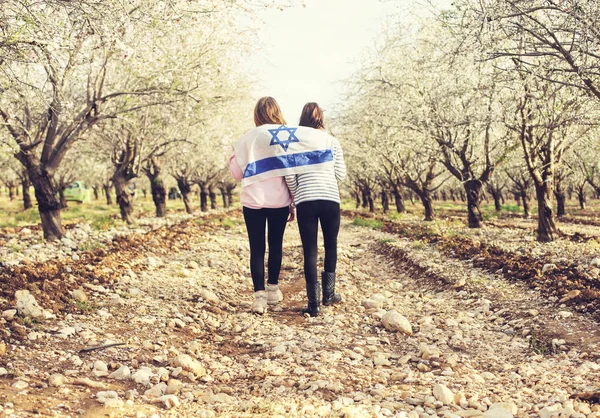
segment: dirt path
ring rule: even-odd
[[[594,336],[598,325],[541,298],[534,290],[521,288],[472,268],[467,264],[445,258],[429,246],[413,243],[344,221],[341,232],[338,267],[339,285],[345,304],[325,309],[319,318],[304,318],[298,312],[305,299],[299,239],[295,224],[287,230],[281,284],[285,297],[283,304],[260,317],[249,312],[253,292],[247,270],[248,251],[243,223],[235,212],[219,227],[204,231],[201,225],[190,224],[186,244],[175,250],[160,248],[131,253],[129,260],[121,260],[120,276],[110,288],[90,282],[84,290],[88,298],[85,314],[59,314],[57,320],[26,324],[26,334],[20,342],[11,341],[0,359],[0,414],[7,416],[192,416],[196,417],[241,416],[466,417],[551,416],[551,411],[573,417],[600,417],[599,406],[568,399],[571,394],[600,390],[600,366],[595,338],[581,342],[582,331]],[[393,309],[411,321],[413,335],[385,330],[380,317]],[[117,342],[126,344],[81,354],[79,349]],[[567,331],[553,337],[554,323]],[[98,392],[115,391],[103,397]]]

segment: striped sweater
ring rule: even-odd
[[[344,180],[346,173],[346,167],[344,161],[342,149],[338,140],[333,137],[333,144],[332,149],[333,153],[334,163],[330,170],[318,172],[314,172],[285,176],[286,182],[296,205],[306,201],[325,200],[341,203],[338,182]]]

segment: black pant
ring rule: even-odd
[[[297,207],[297,219],[304,252],[304,272],[307,283],[314,283],[318,281],[317,268],[318,242],[318,224],[320,220],[324,241],[324,272],[335,273],[337,261],[337,238],[340,226],[340,204],[335,202],[326,200],[317,200],[300,203]]]
[[[279,275],[282,261],[282,251],[283,237],[287,222],[289,211],[287,206],[283,208],[273,208],[251,209],[243,206],[243,212],[248,234],[250,246],[250,268],[255,292],[265,289],[264,277],[265,273],[264,261],[266,248],[265,247],[265,228],[268,223],[268,244],[269,248],[268,265],[268,284],[278,284]]]

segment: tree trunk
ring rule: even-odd
[[[147,197],[147,189],[145,188],[142,189],[143,197],[145,200]]]
[[[491,190],[490,193],[491,194],[494,201],[495,210],[496,212],[500,212],[502,210],[501,199],[501,193],[496,190]]]
[[[99,186],[95,185],[97,186],[92,186],[92,188],[94,196],[94,200],[98,200],[99,198]]]
[[[220,187],[219,189],[221,196],[224,209],[225,208],[229,207],[228,206],[227,198],[226,193],[226,191],[224,187]]]
[[[208,210],[208,192],[204,186],[200,186],[200,208],[202,212],[207,212]]]
[[[555,190],[555,195],[557,202],[557,217],[561,217],[566,215],[565,207],[566,199],[566,194],[561,190],[557,190],[556,192]]]
[[[156,175],[152,173],[145,172],[150,182],[152,198],[153,202],[155,205],[155,213],[156,217],[164,217],[166,212],[166,190],[163,182],[159,175]],[[143,189],[144,197],[145,199],[146,195],[145,189]]]
[[[64,190],[65,192],[65,187],[60,186],[58,192],[59,193],[60,207],[62,209],[64,209],[68,208],[68,205],[66,200]]]
[[[103,189],[105,194],[106,200],[107,205],[111,205],[113,204],[110,185],[107,184],[102,186]]]
[[[232,193],[235,187],[231,188],[228,188],[227,191],[227,195],[228,207],[231,207],[233,204],[233,193]]]
[[[11,184],[9,187],[8,185],[9,197],[10,201],[13,201],[15,197],[14,187]]]
[[[217,209],[217,196],[213,188],[211,187],[209,190],[209,197],[211,204],[211,208],[212,210]]]
[[[456,197],[455,192],[454,190],[450,190],[450,197],[453,202],[456,201]]]
[[[374,201],[370,193],[370,191],[367,196],[368,204],[369,208],[369,212],[374,213],[375,209],[374,205]]]
[[[367,208],[368,204],[368,199],[367,192],[365,188],[363,188],[361,189],[362,201],[362,208]]]
[[[166,190],[164,184],[160,178],[160,177],[155,178],[150,180],[152,197],[156,210],[156,217],[164,217],[166,212]]]
[[[406,210],[402,196],[402,195],[398,190],[394,190],[393,194],[397,212],[402,213],[406,212]]]
[[[389,198],[387,192],[384,190],[381,195],[382,205],[383,211],[384,213],[388,213],[389,209]]]
[[[526,191],[521,191],[521,199],[523,207],[524,215],[525,218],[529,218],[530,217],[529,206],[529,197]]]
[[[464,183],[464,187],[468,205],[468,228],[480,228],[481,226],[482,216],[479,205],[481,198],[482,187],[483,185],[481,181],[477,180],[469,180]]]
[[[580,206],[580,209],[583,210],[586,208],[586,200],[585,193],[583,189],[577,191],[577,195]]]
[[[128,224],[133,224],[133,199],[134,195],[128,186],[130,182],[119,172],[114,174],[112,179],[116,193],[116,199],[118,206],[119,204],[121,218]]]
[[[23,202],[24,210],[27,210],[33,207],[32,202],[29,190],[31,184],[28,178],[26,177],[24,178],[23,178],[21,182],[22,190]]]
[[[61,222],[60,205],[51,175],[44,169],[34,162],[26,155],[27,163],[26,167],[29,179],[33,185],[40,215],[44,239],[51,241],[62,238],[64,232],[62,226]]]
[[[182,178],[178,178],[176,179],[178,187],[182,195],[182,197],[185,207],[186,213],[191,214],[192,210],[189,195],[191,191],[191,187],[187,181]]]
[[[420,191],[418,195],[424,208],[425,221],[433,221],[435,217],[435,214],[432,202],[434,202],[433,201],[429,192],[425,191]]]
[[[552,205],[549,184],[548,182],[544,182],[541,186],[536,185],[536,194],[538,206],[538,223],[537,240],[540,242],[549,242],[555,239],[557,231],[553,216]]]
[[[446,202],[447,200],[447,193],[444,189],[441,193],[442,201]]]
[[[189,195],[189,191],[185,193],[184,192],[180,190],[182,194],[182,198],[184,203],[185,209],[187,214],[191,214],[192,213],[192,209],[190,200]]]

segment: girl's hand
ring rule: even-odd
[[[288,223],[294,221],[296,217],[296,210],[294,205],[292,203],[289,207],[289,216],[287,221]]]

